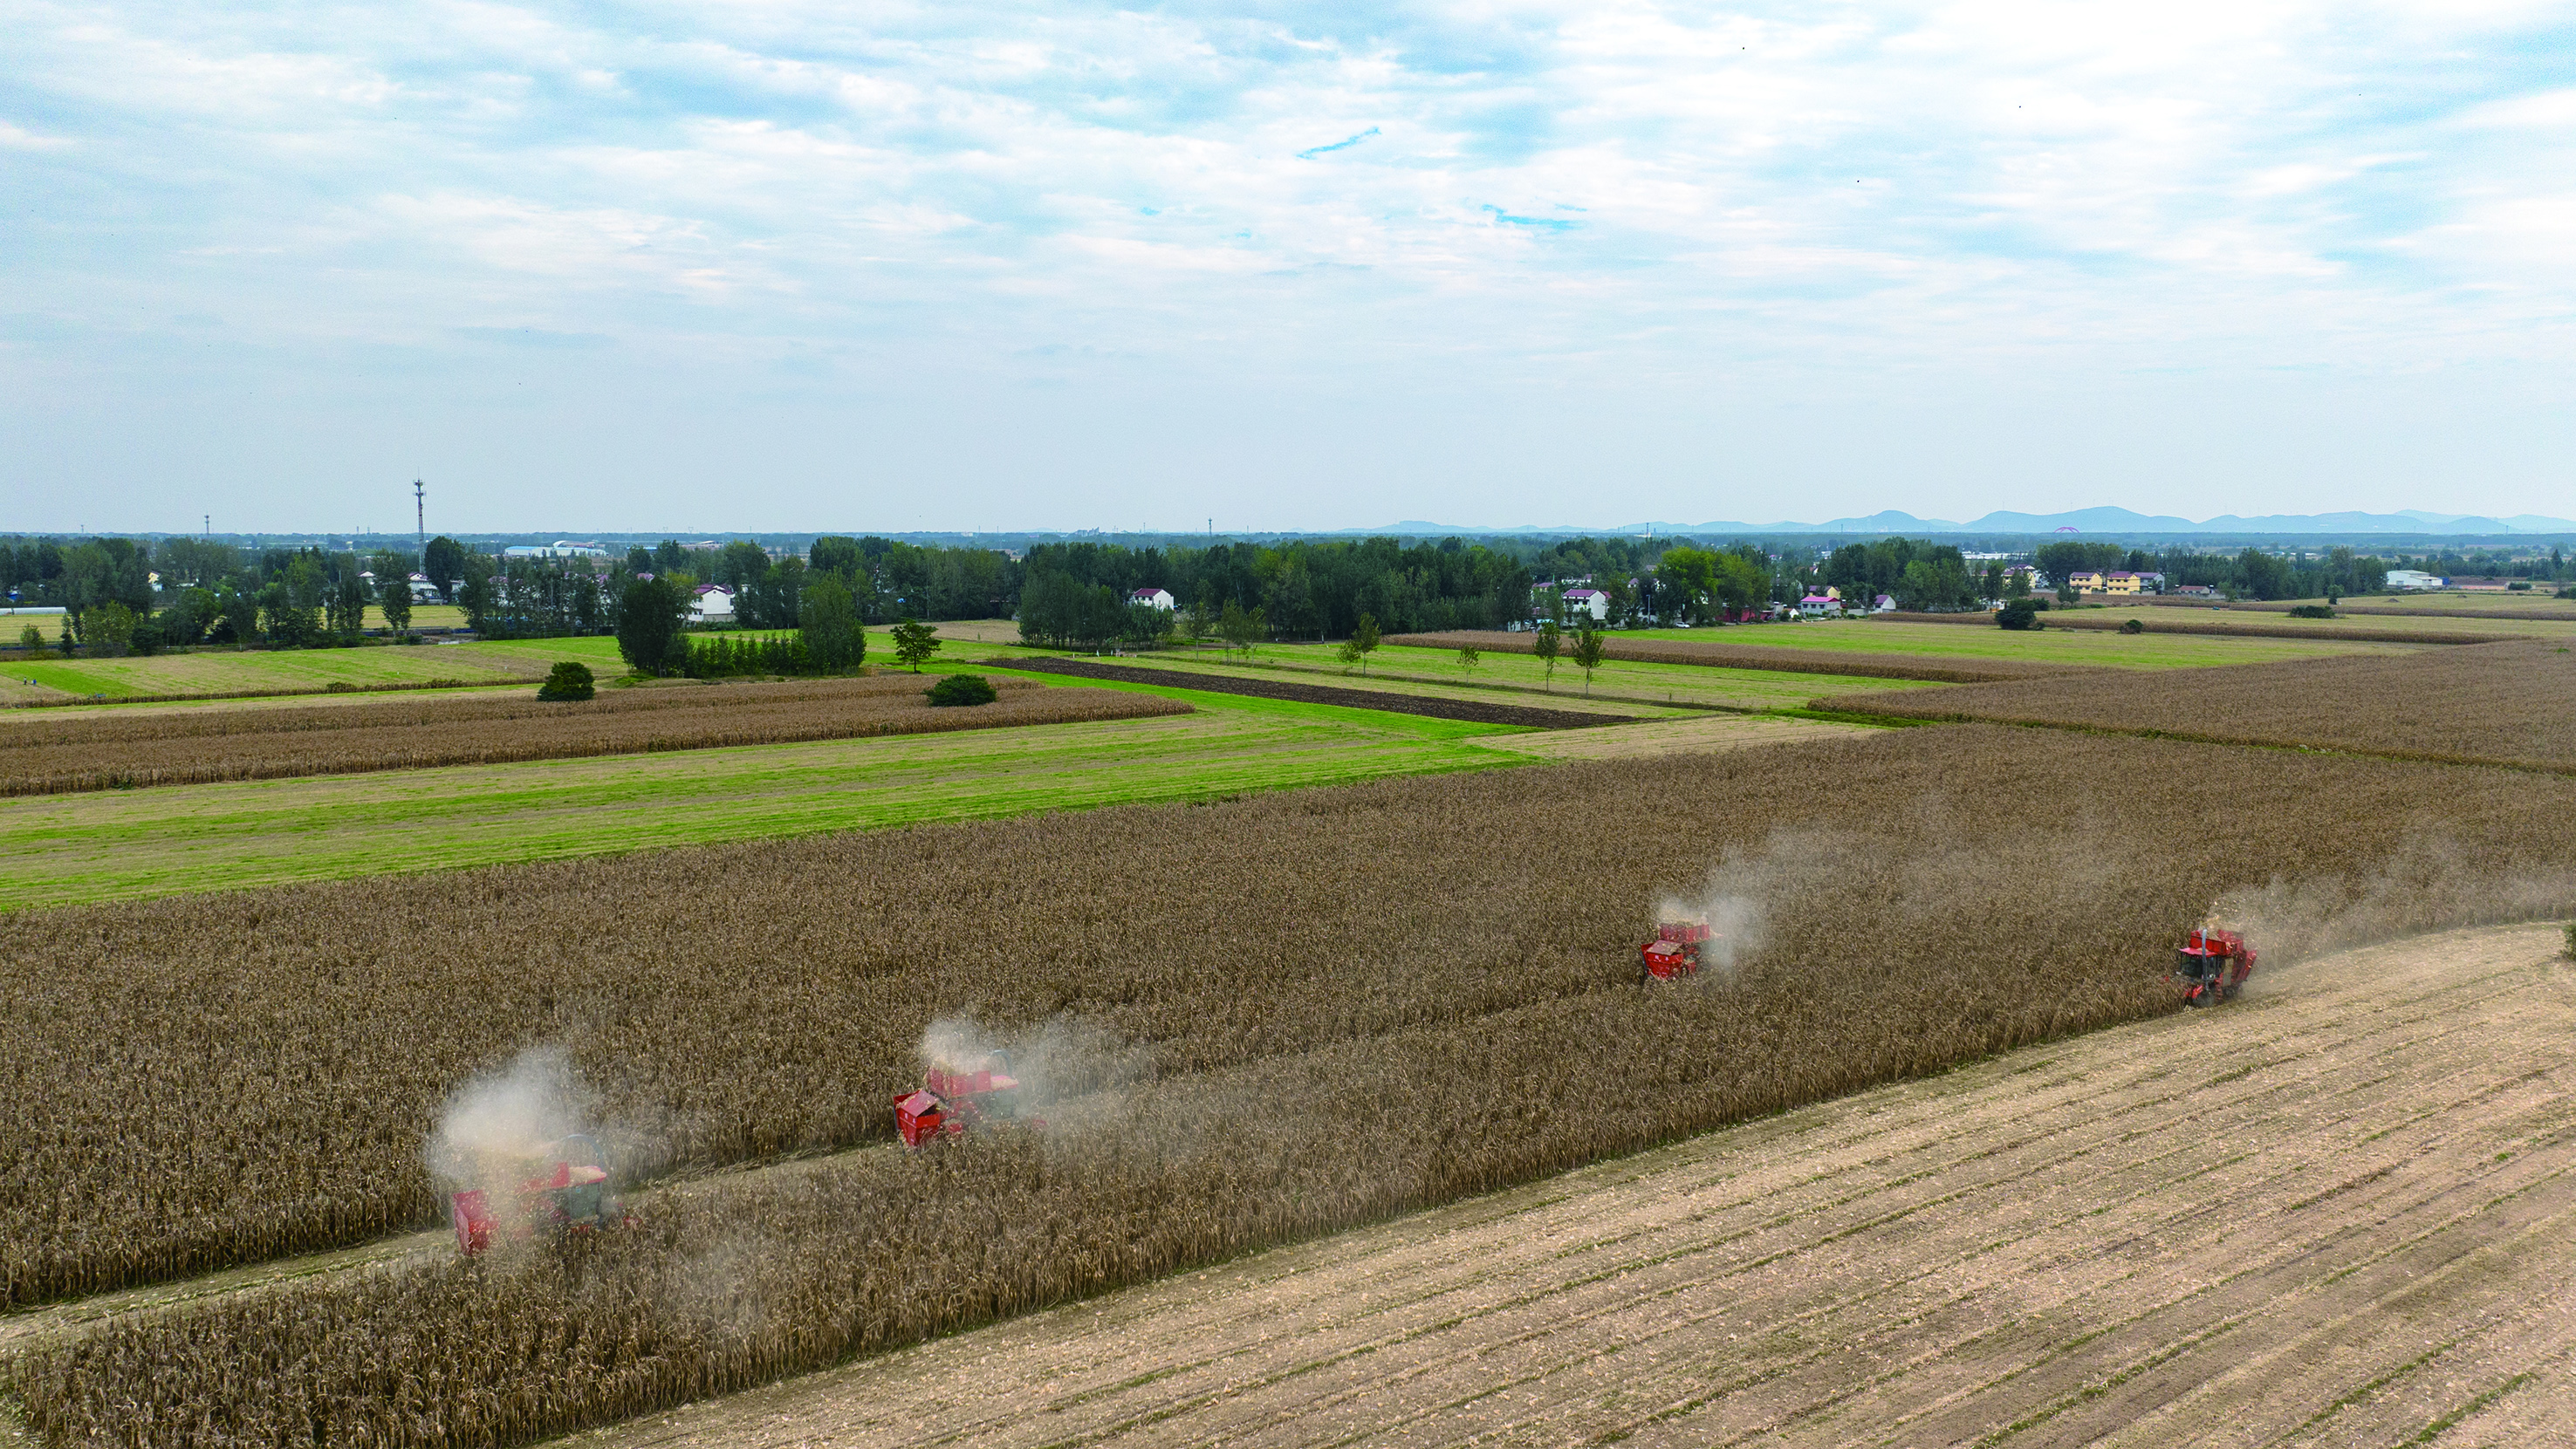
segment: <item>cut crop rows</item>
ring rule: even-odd
[[[997,666],[1079,677],[1204,690],[1211,692],[1420,715],[1424,717],[1552,730],[1596,727],[1620,722],[1618,715],[1407,694],[1398,691],[1342,688],[1285,681],[1103,664],[1085,660],[1016,657],[988,661]]]
[[[2219,742],[2342,750],[2396,758],[2499,765],[2559,772],[2576,771],[2576,655],[2567,647],[2525,640],[2398,655],[2341,657],[2212,668],[2146,679],[2115,675],[1966,686],[1951,690],[1837,696],[1816,701],[1818,707],[1936,720],[1971,720],[2098,729]]]
[[[1827,652],[1781,646],[1622,637],[1614,633],[1605,637],[1606,657],[1615,660],[1766,670],[1797,673],[1969,683],[2110,672],[2106,667],[2021,659],[1987,658],[1930,660],[1917,656],[1846,651]],[[1386,644],[1442,649],[1468,647],[1503,653],[1534,654],[1534,634],[1503,631],[1450,631],[1387,636]]]
[[[2181,620],[2168,616],[2135,618],[2143,632],[2228,637],[2292,638],[2433,645],[2469,645],[2529,639],[2529,633],[2478,632],[2396,627],[2350,628],[2328,621],[2278,624],[2226,618]],[[2046,628],[2122,632],[2133,618],[2114,611],[2049,611],[2041,617]],[[1874,617],[1873,623],[1895,625],[1937,625],[1959,627],[1995,627],[1994,615],[1982,611],[1965,613],[1893,613]]]
[[[0,795],[25,795],[805,741],[1188,713],[1188,704],[1129,692],[1015,686],[993,705],[932,708],[917,677],[894,677],[612,691],[586,702],[548,703],[529,696],[408,699],[380,704],[168,712],[123,716],[43,716],[0,722]]]

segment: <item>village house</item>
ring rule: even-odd
[[[719,585],[706,584],[695,587],[690,603],[690,623],[700,625],[729,624],[735,621],[735,600],[733,592]]]
[[[1166,590],[1159,587],[1146,587],[1132,590],[1129,596],[1130,603],[1148,605],[1163,612],[1175,609],[1175,598]]]

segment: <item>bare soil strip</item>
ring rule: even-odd
[[[1625,716],[1439,698],[1380,690],[1366,690],[1200,674],[1051,658],[1016,658],[987,661],[993,666],[1073,676],[1425,716],[1435,718],[1552,730],[1576,729],[1627,722]]]
[[[1618,730],[1503,734],[1476,739],[1477,746],[1552,760],[1636,758],[1719,751],[1867,732],[1873,727],[1775,716],[1726,715],[1707,718],[1643,721]]]
[[[2515,927],[2423,937],[2267,971],[2240,1002],[2017,1052],[1939,1077],[1865,1093],[1518,1188],[569,1440],[588,1446],[1189,1443],[2136,1444],[2540,1443],[2564,1435],[2576,1398],[2576,1067],[2576,981],[2555,928]]]

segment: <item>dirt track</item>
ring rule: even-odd
[[[1937,1078],[1851,1097],[1514,1190],[1133,1290],[570,1441],[600,1445],[1239,1443],[2079,1444],[2329,1444],[2576,1443],[2576,968],[2557,959],[2557,929],[2521,927],[2421,938],[2267,972],[2239,1003],[2025,1051]]]

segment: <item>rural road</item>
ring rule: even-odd
[[[563,1441],[590,1449],[757,1449],[804,1444],[1564,1444],[2220,1445],[2576,1443],[2576,978],[2552,926],[2427,936],[2267,971],[2238,1003],[2029,1049],[1936,1078],[1865,1093],[1584,1170]]]

